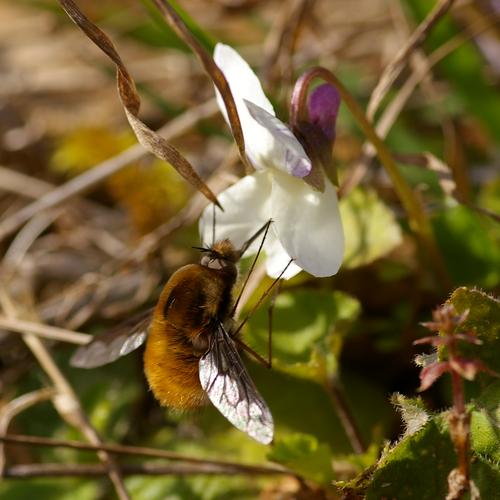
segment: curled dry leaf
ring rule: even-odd
[[[241,158],[247,169],[254,170],[246,158],[244,137],[240,121],[235,102],[228,83],[223,73],[217,65],[212,57],[192,34],[175,10],[166,0],[154,0],[155,4],[171,27],[177,34],[193,51],[198,57],[216,87],[220,93],[224,102],[233,136],[237,144]]]
[[[186,158],[163,138],[151,129],[138,118],[140,99],[136,89],[134,81],[125,66],[109,37],[86,17],[72,0],[59,0],[60,4],[66,13],[85,34],[91,40],[110,58],[117,68],[117,81],[119,94],[128,120],[140,144],[156,156],[172,165],[185,179],[214,203],[220,206],[216,197],[195,171]]]

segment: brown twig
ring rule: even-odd
[[[14,417],[37,403],[51,399],[55,395],[55,391],[51,388],[44,388],[25,394],[16,398],[0,408],[0,435],[5,435],[8,431],[9,426]],[[5,441],[1,440],[0,443],[0,478],[3,477],[5,468],[7,463],[5,453]]]
[[[70,343],[80,345],[84,345],[88,343],[92,337],[92,335],[87,334],[64,329],[39,323],[29,321],[21,320],[17,318],[11,317],[0,316],[0,328],[1,328],[23,334],[23,333],[28,332],[36,336],[49,339]]]
[[[141,464],[121,464],[120,469],[123,475],[156,475],[160,476],[173,475],[177,476],[200,475],[265,475],[284,474],[281,471],[255,468],[253,469],[243,469],[237,466],[233,467],[227,466],[204,464],[170,464],[145,463]],[[4,478],[11,478],[58,477],[98,477],[108,474],[108,470],[105,466],[97,464],[93,465],[77,464],[54,464],[46,463],[44,464],[27,464],[10,466],[5,469]]]
[[[255,472],[283,474],[292,473],[285,468],[278,465],[273,465],[259,466],[247,464],[241,464],[222,460],[206,459],[189,456],[179,453],[151,448],[134,446],[129,446],[114,444],[103,444],[96,446],[86,443],[75,441],[54,439],[36,436],[18,435],[13,434],[7,435],[0,435],[0,442],[22,444],[45,447],[61,447],[75,449],[85,451],[96,451],[103,450],[113,454],[122,455],[141,456],[187,462],[185,463],[222,467],[227,467],[233,470],[239,470],[250,473]]]
[[[285,77],[285,79],[291,78],[293,71],[293,54],[299,32],[307,12],[312,10],[315,0],[296,0],[290,4],[286,3],[283,5],[284,9],[281,13],[278,9],[275,25],[271,30],[264,44],[264,57],[265,61],[262,67],[263,77],[268,84],[275,80],[276,67],[281,57],[286,59],[283,65],[288,73]]]
[[[63,419],[80,430],[93,445],[101,445],[101,440],[97,432],[88,420],[73,389],[53,359],[49,351],[40,339],[31,333],[23,333],[23,340],[51,381],[56,391],[53,401],[54,406]],[[121,474],[113,458],[106,451],[98,451],[98,456],[104,464],[103,468],[109,476],[120,500],[125,500],[129,499]],[[12,319],[16,319],[18,313],[6,290],[0,285],[0,304],[7,316]]]

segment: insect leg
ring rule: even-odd
[[[261,305],[265,299],[267,297],[274,287],[281,279],[283,275],[286,271],[293,261],[291,258],[286,266],[280,274],[271,284],[268,288],[262,295],[252,309],[240,324],[236,330],[231,334],[235,340],[237,335],[242,328],[250,318]]]
[[[245,279],[238,296],[232,309],[230,317],[233,317],[236,311],[244,290],[254,269],[259,256],[266,238],[272,220],[269,220],[258,232],[245,243],[240,251],[242,255],[248,247],[260,233],[264,230],[264,234],[255,257]]]
[[[232,339],[235,343],[249,354],[257,361],[268,368],[271,368],[271,364],[269,360],[267,360],[255,351],[241,340],[236,337]]]
[[[272,337],[273,315],[276,300],[281,288],[281,280],[277,284],[272,297],[270,305],[268,309],[268,364],[269,368],[272,368]]]
[[[213,221],[212,230],[212,247],[215,243],[215,239],[216,223],[216,205],[214,204],[212,204],[213,212]]]

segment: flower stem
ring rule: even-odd
[[[336,378],[329,376],[326,383],[326,388],[329,394],[338,417],[344,430],[355,453],[360,454],[364,453],[366,449],[361,433],[347,403],[344,393]]]
[[[453,402],[453,408],[449,417],[450,434],[457,454],[458,463],[458,467],[450,472],[448,479],[448,485],[449,491],[446,500],[459,500],[465,492],[469,490],[470,474],[469,456],[470,436],[470,415],[467,411],[465,406],[464,387],[463,380],[459,373],[454,370],[451,371]],[[455,343],[453,340],[448,346],[448,355],[451,362],[455,356]]]
[[[424,248],[438,280],[447,289],[450,285],[450,281],[444,262],[436,244],[431,226],[420,201],[404,178],[401,174],[389,149],[377,134],[373,126],[368,120],[358,103],[346,88],[330,71],[320,67],[314,67],[303,74],[295,85],[292,99],[293,105],[291,111],[290,122],[294,124],[305,119],[307,91],[313,79],[320,78],[335,86],[363,132],[376,149],[378,157],[386,170],[402,203],[408,215],[410,227],[419,237],[421,244]]]

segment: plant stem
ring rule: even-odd
[[[11,443],[45,447],[62,447],[85,451],[105,451],[116,455],[141,456],[177,461],[187,464],[198,464],[202,466],[211,466],[223,468],[226,467],[230,472],[239,471],[243,474],[293,474],[288,470],[281,466],[273,464],[263,465],[265,466],[257,465],[245,464],[220,460],[200,458],[166,450],[136,446],[128,446],[117,444],[109,444],[103,443],[99,445],[94,445],[78,441],[55,439],[38,436],[33,436],[13,434],[0,435],[0,443]]]
[[[469,451],[470,441],[470,415],[467,411],[465,406],[464,387],[463,380],[459,373],[454,370],[451,371],[453,402],[453,407],[449,417],[450,434],[457,454],[458,463],[458,467],[450,472],[448,479],[449,490],[446,500],[459,500],[465,492],[469,490],[470,476]],[[456,355],[455,348],[455,340],[448,345],[448,354],[451,362]]]
[[[328,377],[326,384],[326,387],[329,394],[338,417],[344,430],[355,453],[360,454],[364,453],[366,449],[361,433],[356,423],[353,415],[348,405],[343,391],[338,381],[335,377]]]

